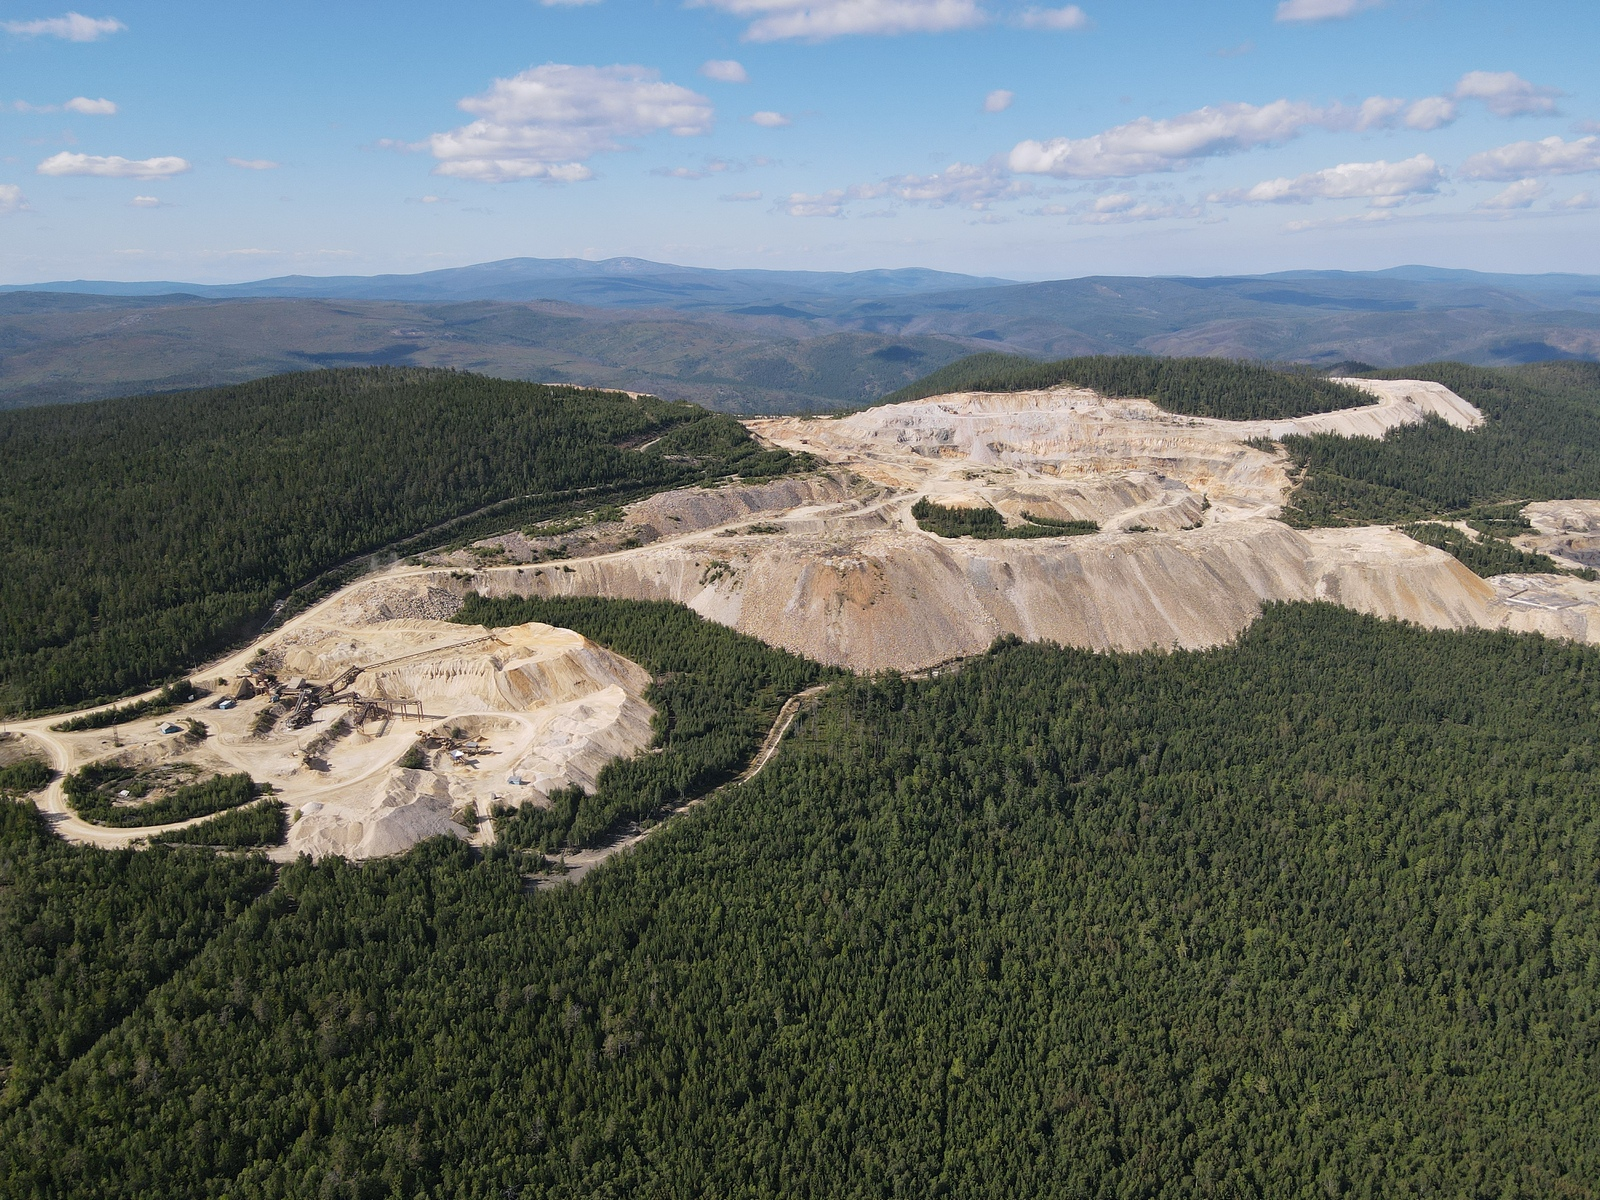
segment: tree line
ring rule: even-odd
[[[1416,378],[1440,382],[1482,410],[1486,423],[1474,430],[1459,430],[1436,418],[1390,431],[1383,439],[1347,438],[1329,434],[1291,437],[1283,440],[1301,479],[1283,516],[1294,525],[1309,526],[1399,523],[1459,513],[1479,506],[1566,498],[1600,498],[1600,363],[1552,362],[1505,368],[1484,368],[1446,362],[1373,373],[1375,378]]]
[[[956,392],[1010,392],[1042,389],[1068,384],[1093,390],[1107,397],[1147,398],[1171,413],[1234,420],[1282,419],[1373,404],[1371,394],[1303,370],[1277,369],[1253,361],[1212,358],[1171,358],[1135,355],[1079,357],[1047,362],[996,352],[985,352],[962,358],[885,397],[880,403],[895,403]]]
[[[499,530],[543,515],[742,472],[763,477],[806,461],[755,445],[736,421],[691,405],[604,391],[511,382],[445,370],[365,368],[284,375],[230,387],[0,413],[0,558],[0,712],[47,709],[126,694],[197,663],[258,626],[296,588],[347,561],[489,507]]]
[[[923,496],[913,505],[912,515],[919,528],[949,538],[968,536],[983,540],[1026,538],[1078,536],[1099,532],[1099,523],[1087,520],[1065,520],[1041,517],[1024,512],[1022,525],[1007,526],[1001,513],[993,508],[952,507],[941,505]]]

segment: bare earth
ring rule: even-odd
[[[1432,413],[1463,429],[1482,423],[1477,410],[1436,383],[1352,381],[1375,394],[1373,406],[1291,421],[1229,422],[1173,416],[1142,400],[1107,400],[1080,389],[946,396],[864,411],[842,419],[771,418],[746,422],[762,442],[812,454],[825,466],[810,477],[664,493],[628,507],[621,522],[553,538],[507,535],[426,566],[399,566],[356,582],[263,640],[281,673],[325,682],[351,666],[388,665],[363,672],[355,685],[363,695],[422,701],[425,729],[458,730],[481,748],[468,758],[436,754],[429,771],[398,768],[420,725],[400,718],[339,738],[322,737],[345,711],[330,706],[306,729],[249,735],[261,698],[222,712],[205,699],[174,717],[204,720],[212,735],[195,746],[157,733],[154,719],[96,733],[52,734],[45,719],[13,727],[38,739],[63,772],[107,755],[132,753],[249,773],[278,787],[298,815],[283,853],[367,857],[397,852],[434,833],[467,834],[468,810],[485,817],[493,803],[542,803],[550,789],[592,783],[606,760],[641,750],[651,738],[643,670],[569,632],[536,625],[494,631],[445,623],[469,590],[492,596],[602,596],[675,601],[771,644],[850,669],[920,671],[983,651],[1002,633],[1102,650],[1220,645],[1238,635],[1267,601],[1320,599],[1434,628],[1513,629],[1600,643],[1600,585],[1565,576],[1476,577],[1450,556],[1385,527],[1298,532],[1276,519],[1291,485],[1283,456],[1245,443],[1314,429],[1373,437]],[[1098,535],[1020,540],[945,539],[919,530],[909,510],[923,495],[949,506],[991,506],[1015,525],[1024,515],[1097,521]],[[1600,500],[1529,505],[1530,547],[1577,562],[1600,547]],[[104,845],[124,844],[151,831],[103,830],[68,814],[57,782],[40,800],[65,836]],[[194,674],[207,687],[236,678],[256,654],[255,646]]]
[[[337,595],[264,640],[261,647],[283,663],[278,673],[328,681],[352,665],[378,664],[355,679],[363,697],[419,701],[424,717],[380,717],[356,726],[359,705],[335,704],[318,709],[309,725],[295,730],[282,720],[265,737],[252,734],[253,722],[270,700],[262,694],[226,710],[215,707],[223,688],[244,674],[254,648],[193,676],[219,691],[166,717],[138,719],[112,729],[65,734],[48,729],[60,716],[15,725],[43,749],[63,776],[89,762],[112,758],[140,765],[186,762],[213,773],[244,771],[275,788],[297,816],[280,856],[337,854],[356,860],[401,852],[425,837],[446,833],[469,837],[467,825],[482,817],[482,839],[492,837],[489,813],[494,805],[546,804],[549,792],[576,784],[592,791],[599,769],[614,756],[636,753],[650,742],[653,711],[641,698],[650,678],[643,669],[570,631],[537,624],[494,630],[430,620],[383,620],[353,625],[340,620],[348,611]],[[58,832],[71,840],[115,848],[195,823],[111,830],[72,815],[58,779],[39,799]],[[426,729],[453,733],[470,751],[432,751],[424,771],[396,765]],[[169,723],[185,727],[188,717],[202,721],[209,736],[160,732]]]

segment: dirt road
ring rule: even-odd
[[[560,860],[564,872],[532,877],[536,887],[547,888],[576,884],[597,866],[633,847],[662,828],[675,817],[711,799],[727,789],[747,782],[760,773],[775,755],[783,739],[807,701],[822,694],[829,685],[816,685],[789,698],[780,709],[762,745],[746,770],[734,780],[669,812],[651,828],[621,837],[605,846],[564,854]]]

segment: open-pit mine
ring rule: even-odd
[[[809,475],[664,493],[588,520],[520,531],[361,578],[244,651],[193,675],[209,692],[169,718],[79,734],[51,733],[47,720],[19,724],[63,772],[113,756],[154,764],[179,760],[209,772],[246,771],[273,786],[295,815],[285,853],[367,858],[398,852],[435,833],[487,840],[496,805],[544,804],[557,787],[592,787],[605,761],[644,750],[652,736],[644,670],[572,633],[539,625],[493,630],[449,623],[465,596],[591,596],[674,601],[773,645],[856,671],[925,671],[984,651],[1002,634],[1096,649],[1203,648],[1233,639],[1269,601],[1322,600],[1435,628],[1509,629],[1600,642],[1600,585],[1567,575],[1476,576],[1454,558],[1386,526],[1300,531],[1277,519],[1294,484],[1276,438],[1314,431],[1369,437],[1432,416],[1469,431],[1484,419],[1469,403],[1434,382],[1348,380],[1373,394],[1371,406],[1292,420],[1233,422],[1172,415],[1143,400],[1111,400],[1071,387],[1012,394],[957,394],[865,410],[843,418],[765,418],[745,423],[761,442],[811,455],[819,466]],[[1522,543],[1576,567],[1600,558],[1600,502],[1578,500],[1528,505],[1535,532]],[[920,527],[911,510],[924,498],[948,509],[993,510],[1006,525],[1075,522],[1089,534],[985,539],[941,537]],[[152,831],[103,829],[70,815],[57,782],[43,798],[66,837],[121,845]]]

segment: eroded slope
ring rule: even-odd
[[[1073,387],[1010,395],[964,394],[876,408],[837,420],[782,418],[748,422],[761,439],[832,463],[819,477],[760,488],[697,489],[664,495],[628,510],[621,525],[646,544],[620,551],[614,539],[589,556],[476,570],[465,580],[437,572],[399,572],[349,594],[346,602],[385,612],[428,589],[478,590],[487,595],[603,595],[681,601],[706,616],[823,662],[861,669],[918,669],[983,651],[1002,633],[1099,649],[1214,645],[1233,637],[1254,619],[1263,601],[1321,599],[1438,628],[1503,627],[1588,639],[1600,589],[1581,580],[1539,576],[1481,580],[1451,557],[1385,527],[1300,532],[1274,519],[1292,486],[1284,457],[1258,438],[1318,430],[1366,434],[1435,415],[1464,429],[1482,421],[1476,409],[1438,384],[1413,381],[1354,381],[1376,394],[1375,405],[1284,422],[1231,422],[1174,416],[1142,400],[1109,400]],[[1026,514],[1100,523],[1099,535],[1021,540],[944,539],[920,530],[910,511],[924,495],[946,506],[993,507],[1014,525]]]

